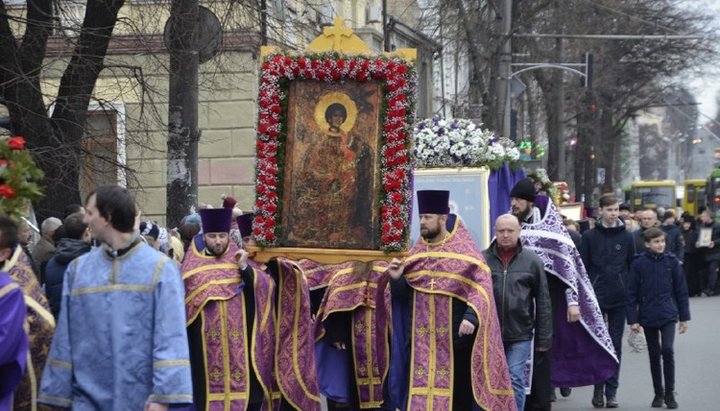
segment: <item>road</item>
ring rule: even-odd
[[[695,297],[690,300],[691,319],[688,332],[683,335],[676,334],[675,347],[676,375],[676,397],[681,409],[695,411],[720,410],[720,297]],[[651,410],[650,405],[654,395],[652,387],[647,350],[639,353],[632,352],[627,342],[628,328],[623,339],[623,354],[620,377],[620,387],[618,393],[618,401],[622,410]],[[553,410],[595,410],[590,403],[593,387],[574,388],[570,397],[564,399],[557,393],[559,398],[553,405]]]

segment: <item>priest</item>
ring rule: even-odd
[[[384,408],[410,410],[515,410],[516,406],[501,339],[489,271],[480,251],[468,231],[457,217],[449,213],[449,192],[441,190],[426,190],[417,192],[421,235],[405,260],[393,259],[388,268],[392,298],[392,311],[391,366],[385,386],[386,394]],[[387,317],[380,303],[377,307],[379,330]]]

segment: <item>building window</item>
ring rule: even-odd
[[[122,104],[107,105],[101,106],[96,104],[89,107],[86,128],[83,140],[83,158],[81,162],[79,181],[79,188],[82,198],[86,198],[87,194],[99,186],[111,184],[125,186],[126,182],[125,167],[126,163],[125,148],[124,108]]]

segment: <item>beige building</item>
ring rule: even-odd
[[[268,0],[267,33],[261,33],[261,19],[256,10],[242,9],[236,1],[231,9],[228,2],[200,2],[221,17],[223,36],[218,55],[200,66],[199,117],[200,139],[198,172],[199,202],[220,206],[222,193],[235,197],[243,210],[251,209],[254,199],[254,156],[256,131],[259,51],[263,36],[271,43],[301,49],[337,16],[343,16],[346,24],[378,52],[383,48],[381,1],[352,0],[325,2],[318,1]],[[79,182],[81,194],[96,185],[118,182],[136,192],[139,204],[145,216],[164,223],[166,215],[168,83],[169,57],[163,41],[162,31],[169,14],[170,2],[147,0],[127,0],[115,29],[105,61],[105,67],[97,83],[86,131],[85,147],[88,153]],[[67,53],[72,51],[71,42],[84,16],[84,6],[70,2],[57,10],[59,26],[49,44],[46,68],[43,73],[43,88],[50,111],[60,78],[67,64]],[[396,48],[424,45],[419,51],[420,99],[418,106],[425,116],[432,101],[431,91],[432,53],[439,50],[431,41],[414,31],[411,24],[396,19],[391,42]],[[25,2],[21,0],[5,0],[12,14],[23,16]],[[22,27],[14,27],[18,34]]]

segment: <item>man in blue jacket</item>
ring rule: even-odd
[[[619,199],[613,194],[604,194],[599,201],[600,217],[594,228],[585,232],[582,239],[580,253],[592,284],[602,313],[607,317],[608,330],[619,361],[621,357],[622,338],[625,326],[625,312],[626,298],[625,281],[635,253],[635,248],[633,238],[619,218]],[[596,384],[591,404],[597,408],[618,408],[617,393],[619,385],[619,368],[618,372],[603,383]]]

